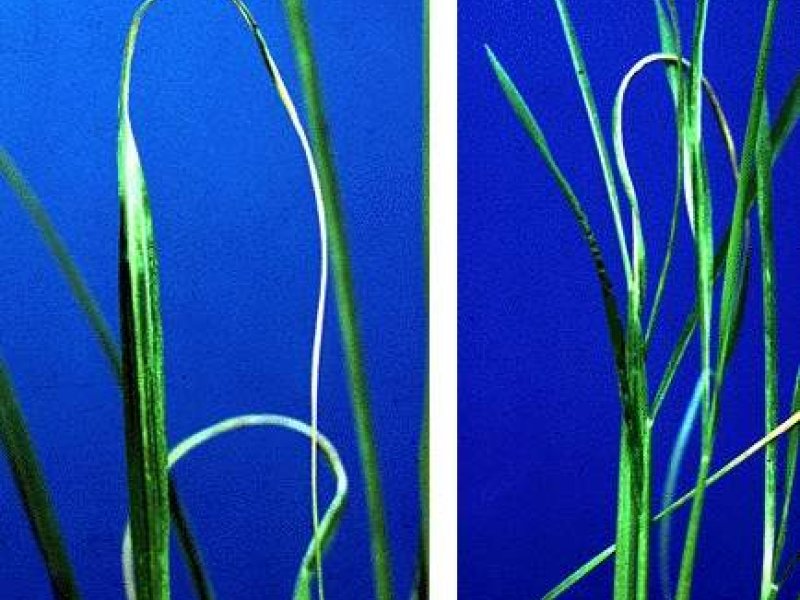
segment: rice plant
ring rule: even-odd
[[[75,300],[85,316],[120,388],[124,412],[129,518],[121,539],[121,568],[126,598],[143,600],[170,599],[170,530],[175,529],[197,598],[217,597],[196,536],[169,469],[185,455],[225,433],[253,427],[289,430],[307,439],[310,450],[311,539],[299,565],[292,598],[299,600],[325,597],[323,558],[334,537],[348,498],[349,481],[335,445],[318,428],[318,415],[325,407],[320,395],[320,372],[329,270],[332,271],[368,510],[375,597],[381,600],[394,598],[390,549],[370,401],[339,188],[311,36],[302,0],[283,0],[303,91],[305,115],[298,109],[264,35],[248,5],[241,0],[230,0],[256,45],[270,87],[277,94],[304,159],[317,219],[318,247],[316,309],[308,358],[309,370],[307,420],[274,413],[240,415],[224,419],[192,435],[170,450],[167,439],[164,339],[170,335],[162,326],[158,256],[150,197],[134,130],[147,125],[136,123],[130,110],[134,55],[139,32],[156,0],[143,0],[134,13],[124,45],[119,94],[117,166],[120,203],[119,274],[120,343],[51,218],[10,154],[0,147],[0,173],[32,221],[64,277]],[[70,599],[82,597],[36,453],[7,368],[0,363],[0,440],[49,577],[54,597]],[[412,592],[419,599],[427,598],[427,531],[426,498],[422,498],[418,576]],[[321,453],[334,475],[336,490],[325,511],[321,510],[318,474]],[[427,442],[420,439],[420,482],[426,482]]]
[[[617,243],[623,283],[613,282],[608,267],[608,248],[602,248],[579,194],[560,165],[528,103],[496,55],[487,47],[488,61],[505,96],[571,209],[590,254],[599,284],[617,380],[621,414],[615,541],[547,592],[545,599],[559,598],[605,561],[614,560],[613,599],[645,599],[653,592],[651,543],[655,524],[661,524],[660,581],[664,597],[688,600],[699,574],[695,568],[705,506],[712,501],[709,488],[744,462],[763,453],[764,467],[763,512],[763,551],[759,599],[778,598],[784,578],[781,574],[797,460],[798,387],[794,392],[791,415],[779,418],[777,312],[772,193],[772,169],[800,114],[800,77],[795,78],[791,91],[773,114],[766,95],[771,44],[776,26],[796,27],[796,23],[776,22],[777,0],[766,1],[744,140],[737,149],[723,104],[703,69],[709,0],[696,0],[692,35],[682,32],[675,0],[653,2],[661,46],[634,64],[620,82],[611,114],[611,137],[607,138],[597,106],[581,46],[566,0],[554,0],[596,147]],[[669,234],[658,269],[648,268],[648,258],[654,255],[642,222],[643,211],[628,162],[623,127],[625,102],[632,80],[653,67],[663,67],[674,110],[676,129],[676,186]],[[715,444],[720,423],[719,407],[728,368],[740,336],[751,270],[756,258],[761,277],[764,390],[764,436],[715,471]],[[694,303],[660,379],[654,379],[648,355],[670,273],[678,223],[688,221],[694,252]],[[659,413],[681,366],[697,381],[670,459],[662,507],[659,511],[653,493],[653,447]],[[711,108],[722,136],[736,185],[730,220],[723,232],[714,227],[713,214],[728,214],[728,198],[712,197],[706,154],[707,133],[703,126],[703,107]],[[695,486],[675,500],[676,484],[688,442],[699,420],[700,453]],[[684,506],[690,507],[677,579],[673,585],[670,562],[670,515]],[[756,212],[760,254],[753,256],[750,227],[751,213]],[[683,365],[688,347],[699,344],[699,365]],[[778,438],[788,436],[782,475],[778,466]],[[657,274],[655,290],[648,284],[653,272]],[[778,490],[783,489],[781,506]]]

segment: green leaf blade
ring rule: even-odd
[[[72,565],[69,558],[58,521],[25,419],[16,397],[10,377],[4,365],[0,364],[0,440],[24,509],[39,551],[44,561],[54,597],[60,600],[78,600],[80,596]]]
[[[119,270],[125,416],[126,454],[137,600],[169,600],[169,505],[165,408],[166,399],[164,378],[163,339],[160,311],[158,274],[153,227],[143,174],[130,125],[125,115],[120,131],[119,150],[120,189],[122,209]]]
[[[776,296],[776,278],[772,197],[772,154],[767,104],[764,100],[756,145],[756,180],[758,216],[761,244],[762,295],[765,360],[765,433],[774,429],[778,421],[778,338]],[[761,600],[771,600],[774,580],[774,562],[777,509],[777,446],[771,443],[765,450],[764,508],[763,521],[764,525],[761,594]]]
[[[318,165],[327,221],[334,286],[359,452],[365,484],[376,600],[391,600],[393,596],[391,551],[388,534],[377,446],[375,438],[370,395],[365,364],[365,354],[360,334],[357,302],[353,277],[342,202],[329,126],[324,106],[322,88],[313,46],[311,32],[303,0],[283,0],[282,4],[289,27],[298,71],[302,85],[315,160]]]

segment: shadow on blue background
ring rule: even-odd
[[[279,412],[308,419],[308,372],[318,272],[315,211],[302,155],[248,33],[233,6],[225,2],[174,0],[157,5],[144,22],[133,71],[132,116],[150,189],[160,255],[167,369],[169,436],[173,443],[221,418],[249,412]],[[421,175],[421,4],[310,2],[309,12],[341,180],[380,453],[398,593],[404,598],[410,588],[416,554],[418,507],[416,460],[424,381],[424,321],[420,203]],[[108,315],[117,323],[116,277],[118,210],[115,155],[118,82],[122,45],[136,2],[21,0],[0,4],[0,138],[43,199]],[[4,253],[0,270],[0,343],[31,426],[86,598],[122,597],[119,556],[126,501],[120,397],[106,364],[49,256],[5,185],[0,187]],[[220,598],[288,598],[310,531],[308,443],[289,434],[256,430],[228,436],[194,454],[177,468],[177,476]],[[369,598],[372,589],[366,512],[334,304],[331,299],[321,374],[321,428],[340,448],[354,490],[343,523],[324,566],[329,599]],[[0,470],[0,597],[23,599],[48,597],[48,583],[4,463]],[[251,3],[300,107],[302,100],[280,2]],[[182,566],[174,568],[174,598],[189,598],[188,578]],[[333,489],[326,473],[324,492]]]
[[[570,211],[508,105],[486,61],[483,44],[488,43],[513,77],[540,122],[554,154],[590,214],[619,293],[622,283],[619,257],[599,166],[554,2],[522,0],[462,0],[459,9],[459,523],[459,599],[537,598],[613,540],[618,440],[619,405],[600,295],[590,258]],[[699,600],[756,598],[761,568],[762,460],[753,460],[708,493],[694,593]],[[667,234],[674,186],[674,132],[671,103],[663,72],[655,68],[634,82],[628,99],[625,126],[630,165],[638,188],[648,242],[652,294]],[[653,2],[594,0],[569,3],[607,132],[616,85],[637,59],[659,48]],[[728,114],[738,148],[743,139],[764,9],[763,2],[711,2],[705,66]],[[774,169],[781,357],[780,389],[784,418],[800,353],[797,331],[800,326],[800,206],[797,202],[799,145],[796,131]],[[743,335],[723,393],[715,463],[720,465],[763,433],[763,366],[759,270],[753,270]],[[649,373],[657,381],[693,299],[693,256],[686,217],[681,222],[666,306],[656,331]],[[767,90],[775,113],[799,67],[798,1],[780,3]],[[659,503],[668,454],[697,375],[698,353],[694,346],[666,403],[656,432],[654,497]],[[732,209],[733,183],[712,118],[707,110],[708,148],[718,236]],[[569,592],[566,598],[607,598],[612,595],[610,562]],[[694,2],[678,2],[685,37],[689,37]],[[796,510],[785,557],[800,552]],[[685,512],[674,521],[673,538],[677,551],[685,524]],[[693,482],[693,468],[686,468],[679,486],[683,490]],[[795,575],[785,597],[800,590],[800,577]],[[696,448],[693,444],[684,465],[696,465]],[[654,575],[652,592],[660,594],[658,577]]]

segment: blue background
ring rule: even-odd
[[[622,272],[601,173],[554,2],[525,0],[462,0],[459,9],[459,329],[459,586],[461,599],[537,598],[613,540],[618,446],[619,406],[599,290],[588,253],[567,205],[508,105],[488,66],[482,44],[490,44],[539,119],[553,152],[590,215],[621,296]],[[756,598],[761,566],[762,460],[756,458],[708,493],[695,580],[696,599]],[[654,68],[635,80],[628,99],[625,126],[629,160],[638,189],[648,244],[652,296],[667,234],[674,187],[674,134],[671,101],[662,70]],[[595,0],[569,3],[607,132],[616,86],[636,59],[659,49],[654,6],[649,0]],[[742,147],[765,2],[710,2],[705,70],[721,96],[738,147]],[[797,201],[800,142],[795,131],[774,171],[780,334],[781,398],[785,417],[800,353],[800,267],[800,206]],[[763,358],[757,245],[744,331],[723,394],[715,464],[720,465],[763,433]],[[694,290],[693,252],[684,210],[664,309],[655,336],[649,371],[653,389],[691,304]],[[767,84],[774,114],[800,64],[799,1],[780,2]],[[655,498],[658,505],[670,448],[697,375],[698,355],[695,341],[655,429]],[[707,110],[708,147],[717,236],[731,215],[733,186],[718,133]],[[612,569],[609,562],[567,594],[567,598],[610,598]],[[690,37],[695,2],[678,1],[685,40]],[[679,489],[690,486],[697,461],[695,434]],[[797,555],[800,543],[796,508],[785,556]],[[674,545],[677,552],[685,525],[685,512],[674,521]],[[800,580],[796,575],[786,592],[797,594]],[[660,592],[654,571],[653,593]]]
[[[248,412],[278,412],[308,419],[308,374],[318,272],[315,212],[302,154],[261,64],[256,48],[233,6],[221,1],[175,1],[157,4],[144,21],[134,65],[132,115],[152,200],[161,263],[168,397],[168,430],[172,444],[219,419]],[[421,3],[310,1],[308,7],[340,175],[373,402],[398,595],[405,598],[412,582],[417,542],[417,451],[424,385],[424,302],[421,236]],[[118,208],[115,155],[118,82],[122,45],[136,2],[22,0],[0,2],[0,139],[40,195],[116,329]],[[0,343],[35,438],[85,597],[121,597],[119,551],[126,510],[121,402],[110,371],[50,257],[6,186],[1,184]],[[187,458],[175,471],[220,598],[289,598],[309,533],[308,447],[304,438],[259,429],[227,436]],[[321,429],[339,446],[353,486],[349,507],[325,565],[328,598],[369,598],[372,592],[366,512],[331,289],[321,380]],[[48,583],[4,462],[0,467],[0,597],[48,598]],[[253,7],[299,106],[302,101],[283,13],[279,2],[253,2]],[[186,572],[174,558],[174,598],[190,597]],[[324,498],[333,488],[323,468]]]

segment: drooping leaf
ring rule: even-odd
[[[329,545],[338,527],[345,505],[348,492],[348,479],[339,455],[332,443],[323,435],[305,423],[283,415],[271,414],[255,414],[228,418],[194,434],[177,445],[169,454],[169,469],[173,468],[178,462],[192,451],[224,434],[246,428],[259,427],[284,429],[300,434],[316,442],[328,462],[336,481],[336,491],[321,521],[318,529],[309,543],[300,565],[293,594],[293,600],[312,600],[312,580],[316,572],[315,565],[319,549],[325,550]],[[137,600],[140,596],[136,593],[131,526],[130,522],[126,525],[122,547],[122,571],[128,600]]]
[[[606,267],[602,252],[587,215],[572,187],[556,162],[541,128],[517,87],[491,49],[487,45],[486,52],[495,75],[512,108],[539,152],[565,198],[579,226],[592,258],[596,275],[600,284],[604,305],[607,326],[614,354],[621,394],[625,398],[627,394],[627,378],[625,374],[625,340],[624,331],[612,283]]]
[[[130,356],[124,352],[126,398],[133,398],[126,407],[135,406],[137,412],[128,412],[126,421],[134,431],[128,435],[129,476],[131,497],[142,506],[131,507],[132,533],[135,560],[134,569],[138,594],[168,594],[168,572],[167,547],[162,544],[165,533],[160,515],[164,494],[155,483],[144,495],[140,476],[147,472],[151,480],[166,476],[163,436],[163,352],[158,297],[157,263],[149,204],[142,169],[131,126],[129,106],[131,65],[136,40],[142,19],[156,0],[146,0],[137,9],[126,40],[120,96],[120,131],[118,157],[122,205],[121,248],[121,299],[123,330],[123,350],[131,349]],[[292,125],[305,156],[316,203],[320,241],[320,281],[311,358],[311,427],[316,432],[319,372],[327,286],[327,229],[322,191],[313,155],[296,109],[263,35],[248,7],[240,0],[232,0],[255,40],[265,67]],[[317,504],[317,445],[312,437],[311,463],[312,519],[315,531],[319,524]],[[316,562],[319,597],[324,599],[321,552],[319,548]]]
[[[302,88],[314,155],[319,168],[320,180],[327,218],[331,261],[339,322],[347,369],[347,373],[362,472],[364,477],[376,600],[391,600],[393,595],[391,553],[387,530],[381,480],[363,346],[359,329],[358,311],[345,225],[345,219],[335,164],[333,146],[324,106],[322,89],[313,47],[311,33],[303,0],[283,0],[282,4],[289,26]]]

